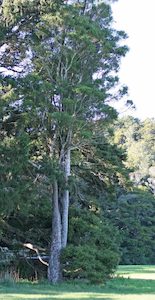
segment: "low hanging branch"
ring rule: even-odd
[[[35,251],[40,262],[45,265],[48,266],[49,264],[41,258],[41,257],[37,248],[35,248],[31,243],[27,243],[22,245],[25,247],[26,247],[31,250]]]

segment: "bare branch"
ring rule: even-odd
[[[22,245],[27,248],[36,252],[38,258],[41,263],[47,266],[49,265],[47,262],[42,259],[37,248],[35,248],[31,243],[27,243]]]

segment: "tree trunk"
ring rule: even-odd
[[[68,228],[68,220],[69,202],[69,196],[68,183],[68,179],[70,175],[70,149],[68,149],[66,154],[65,161],[64,169],[65,175],[65,182],[66,186],[64,192],[63,191],[62,202],[62,223],[61,234],[62,248],[65,248],[67,244]]]
[[[69,200],[68,179],[70,175],[70,150],[69,148],[63,158],[63,167],[65,178],[65,185],[63,193],[61,199],[59,199],[59,192],[58,185],[57,181],[54,182],[53,187],[53,204],[52,209],[53,207],[52,216],[52,239],[51,243],[50,256],[48,270],[48,280],[52,283],[54,284],[58,282],[62,279],[61,273],[61,269],[60,258],[61,249],[66,247],[67,243],[68,229],[68,220]],[[61,211],[60,209],[60,205],[59,201],[61,200]]]
[[[52,219],[52,239],[51,243],[50,256],[48,270],[48,280],[52,283],[54,284],[60,281],[61,279],[61,272],[60,261],[61,241],[61,220],[59,207],[58,190],[58,185],[56,180],[53,185],[53,205],[52,210],[53,208]]]

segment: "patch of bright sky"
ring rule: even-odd
[[[126,84],[129,88],[129,99],[132,99],[136,107],[136,111],[133,114],[131,110],[126,113],[132,115],[141,119],[150,118],[155,118],[155,0],[119,0],[112,5],[113,10],[113,14],[115,22],[115,28],[123,30],[127,33],[129,37],[126,42],[130,49],[129,53],[122,60],[119,76],[122,84]]]

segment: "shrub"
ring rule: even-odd
[[[114,272],[118,264],[119,260],[119,255],[117,241],[117,235],[114,234],[114,229],[109,224],[105,224],[101,218],[97,215],[92,212],[85,210],[75,210],[72,214],[70,220],[70,226],[69,243],[67,247],[63,250],[62,254],[63,274],[65,278],[70,279],[83,279],[90,282],[94,283],[98,283],[105,282]]]

